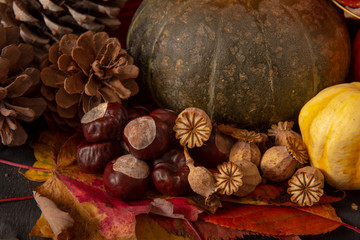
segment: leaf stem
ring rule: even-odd
[[[52,169],[38,168],[26,165],[16,163],[8,161],[1,159],[0,158],[0,163],[6,164],[12,166],[19,167],[21,168],[33,170],[45,172],[52,172]]]
[[[346,223],[342,222],[341,225],[350,229],[358,233],[360,233],[360,229],[356,227]]]
[[[198,240],[204,240],[204,239],[197,229],[192,222],[187,219],[184,219],[186,223],[195,234]]]
[[[4,199],[0,199],[0,203],[3,202],[7,202],[16,201],[23,200],[32,199],[35,197],[33,196],[27,196],[23,197],[10,198]]]

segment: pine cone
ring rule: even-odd
[[[41,116],[46,107],[46,103],[44,99],[40,97],[33,97],[39,88],[41,83],[39,70],[31,67],[26,68],[32,61],[34,57],[33,47],[29,44],[19,43],[19,28],[14,26],[6,27],[0,24],[0,47],[1,51],[0,60],[0,132],[2,144],[9,146],[18,146],[24,144],[27,139],[27,134],[18,120],[30,122]]]
[[[41,72],[41,78],[43,85],[41,88],[41,93],[48,102],[48,106],[51,111],[52,118],[57,124],[63,127],[67,125],[76,128],[80,126],[80,118],[88,111],[102,102],[120,102],[138,93],[139,89],[135,79],[139,73],[139,69],[133,63],[133,58],[127,54],[126,50],[122,49],[117,38],[110,38],[106,32],[96,33],[89,31],[78,37],[73,34],[66,35],[61,39],[59,43],[55,43],[49,50],[48,59],[41,65],[45,66]]]
[[[63,35],[72,33],[79,35],[89,30],[97,32],[102,31],[106,31],[115,29],[121,24],[117,17],[121,7],[125,4],[126,0],[36,0],[0,0],[0,16],[4,25],[16,25],[20,27],[20,33],[22,38],[25,42],[33,44],[42,48],[47,52],[49,46],[55,42],[59,41]]]

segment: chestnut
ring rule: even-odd
[[[87,141],[92,142],[100,142],[112,140],[116,140],[121,139],[123,129],[125,125],[128,120],[128,116],[127,109],[120,103],[115,102],[113,103],[102,103],[97,106],[93,108],[84,115],[81,120],[81,124],[84,136]]]
[[[142,199],[145,195],[147,188],[149,180],[150,169],[146,162],[137,158],[130,154],[126,154],[115,159],[109,162],[106,166],[104,171],[103,180],[106,192],[110,195],[123,201],[131,201],[138,200]]]
[[[148,115],[150,114],[150,110],[143,106],[132,106],[127,108],[128,114],[128,119],[129,121],[135,118],[142,116]]]
[[[219,164],[221,164],[227,160],[231,149],[235,142],[233,138],[222,133],[216,128],[213,128],[210,136],[208,141],[202,147],[198,148],[189,149],[190,154],[194,159],[198,163],[199,163],[207,168],[212,168],[216,169]]]
[[[175,147],[182,148],[179,142],[179,140],[177,140],[175,136],[175,132],[173,129],[173,128],[175,124],[175,120],[177,119],[178,115],[177,113],[169,109],[160,108],[153,110],[150,114],[150,116],[155,117],[159,119],[167,124],[169,129],[170,142],[171,146]]]
[[[153,165],[152,179],[156,189],[161,193],[166,195],[175,196],[179,196],[187,194],[191,192],[191,189],[188,180],[189,169],[186,164],[186,160],[185,158],[184,151],[179,149],[172,149],[167,152],[158,159],[154,160]]]
[[[105,142],[95,143],[88,142],[84,140],[77,146],[76,153],[76,160],[79,167],[82,171],[89,173],[102,173],[107,163],[116,157],[122,155],[123,151],[121,147],[121,141],[109,141]]]
[[[129,121],[126,125],[123,132],[123,138],[130,153],[136,157],[144,160],[156,158],[160,156],[166,152],[169,146],[169,139],[168,128],[167,124],[157,118],[154,118],[150,116],[142,116]]]

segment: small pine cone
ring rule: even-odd
[[[33,44],[47,50],[50,45],[60,40],[63,35],[72,33],[78,35],[90,30],[95,32],[112,30],[117,28],[121,24],[117,17],[121,8],[126,2],[126,0],[36,0],[0,0],[0,16],[4,25],[16,25],[20,27],[20,33],[22,38],[25,42]]]
[[[133,65],[133,58],[127,54],[126,50],[122,49],[119,42],[116,38],[110,38],[106,32],[96,33],[89,31],[78,37],[73,34],[66,35],[61,39],[59,43],[55,43],[49,50],[48,58],[43,63],[43,68],[41,72],[41,79],[43,83],[41,89],[41,93],[48,102],[48,107],[52,112],[50,114],[58,125],[68,125],[75,129],[79,127],[80,123],[79,119],[88,111],[102,102],[120,102],[138,93],[139,89],[135,80],[139,74],[139,70],[137,66]]]
[[[1,51],[0,60],[0,132],[2,144],[8,146],[19,146],[25,143],[27,139],[27,134],[21,125],[19,121],[30,122],[41,116],[46,108],[46,103],[44,99],[40,97],[35,97],[41,83],[40,78],[40,70],[31,67],[25,68],[33,61],[34,55],[33,47],[28,44],[19,43],[19,28],[14,26],[5,27],[0,23],[0,47]]]

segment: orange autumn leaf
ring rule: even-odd
[[[273,236],[276,235],[316,235],[332,231],[343,224],[340,218],[336,214],[334,208],[329,204],[323,204],[305,208],[295,207],[268,206],[246,205],[234,206],[230,208],[222,208],[213,215],[209,215],[201,217],[204,221],[235,229],[249,231],[253,231],[261,234]]]

